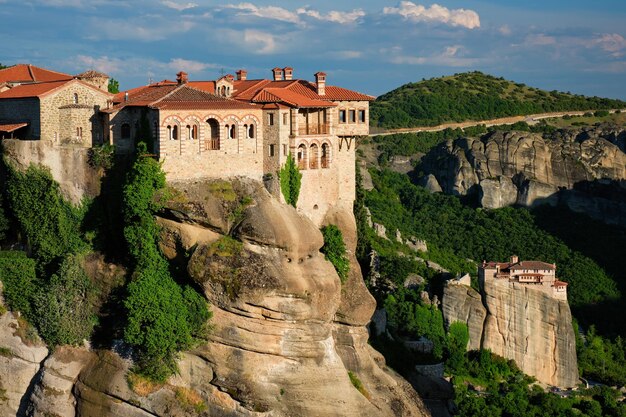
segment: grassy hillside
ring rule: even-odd
[[[625,101],[594,97],[588,97],[554,91],[549,92],[478,72],[469,72],[407,84],[378,97],[371,105],[371,125],[386,128],[397,128],[421,126],[431,126],[449,122],[460,122],[470,120],[485,120],[504,117],[548,112],[618,108],[626,108]]]

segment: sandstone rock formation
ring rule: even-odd
[[[159,220],[162,229],[161,250],[174,262],[185,263],[190,276],[203,290],[212,307],[213,327],[209,340],[192,351],[182,353],[179,363],[180,373],[161,386],[135,381],[129,371],[133,363],[117,350],[91,350],[65,347],[59,348],[43,362],[48,352],[43,346],[31,352],[16,338],[0,334],[0,344],[10,346],[15,356],[4,361],[0,356],[1,375],[20,375],[18,384],[8,385],[3,381],[10,407],[7,416],[16,414],[18,407],[32,416],[56,415],[89,417],[212,416],[423,416],[428,414],[420,398],[408,383],[385,366],[384,358],[367,344],[368,334],[366,327],[374,311],[375,301],[366,289],[355,257],[350,253],[350,275],[343,285],[333,267],[319,251],[323,241],[320,231],[312,222],[270,195],[259,182],[242,179],[229,182],[221,181],[174,184],[178,191]],[[335,208],[326,215],[325,224],[335,224],[343,231],[345,243],[351,252],[356,248],[356,226],[351,212]],[[364,389],[357,390],[350,381],[348,370],[361,380]],[[1,320],[13,320],[6,313]]]
[[[502,357],[514,360],[523,372],[533,376],[542,383],[563,387],[572,387],[578,384],[578,374],[574,332],[572,326],[571,313],[567,302],[555,299],[542,292],[527,285],[502,281],[488,281],[484,286],[482,296],[470,287],[449,283],[445,287],[442,307],[446,323],[458,321],[467,323],[470,335],[469,349],[485,348]]]
[[[0,318],[0,376],[0,417],[14,417],[19,411],[24,414],[27,404],[27,394],[32,388],[32,381],[39,371],[41,362],[48,356],[48,350],[24,321],[18,319],[10,312],[6,312]]]
[[[560,130],[545,139],[539,134],[524,132],[495,132],[482,138],[462,138],[442,144],[423,158],[421,167],[426,176],[422,181],[429,184],[429,189],[436,190],[438,186],[446,193],[457,195],[476,194],[483,207],[496,208],[517,204],[528,206],[563,203],[576,211],[584,211],[592,216],[611,223],[626,224],[626,155],[623,150],[626,132],[613,127],[605,126],[592,128]],[[611,198],[607,198],[607,191],[597,192],[597,184],[607,183],[612,189]],[[608,211],[619,215],[611,216],[604,214]]]

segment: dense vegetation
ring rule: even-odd
[[[324,240],[324,244],[320,251],[325,255],[325,259],[332,263],[339,276],[342,283],[345,283],[348,277],[350,267],[347,255],[346,248],[341,230],[335,225],[326,225],[321,230]]]
[[[75,206],[64,199],[59,186],[52,178],[48,170],[32,165],[23,172],[4,165],[3,172],[6,176],[6,205],[0,206],[7,211],[8,217],[0,210],[0,232],[3,238],[9,217],[15,220],[13,235],[22,238],[31,257],[16,251],[0,252],[0,273],[4,287],[3,291],[8,307],[22,313],[48,345],[79,344],[92,338],[105,304],[116,321],[100,338],[109,339],[122,336],[134,349],[137,372],[152,379],[162,381],[176,371],[177,352],[193,345],[195,341],[206,336],[210,314],[206,301],[191,285],[186,273],[170,266],[158,247],[159,230],[154,215],[159,210],[165,178],[158,162],[146,155],[146,145],[140,142],[136,156],[123,187],[112,187],[102,194],[98,203],[88,202]],[[119,227],[110,227],[107,218],[118,224],[121,217],[126,250],[119,251],[119,243],[110,251],[113,255],[124,254],[119,262],[128,266],[131,273],[127,283],[109,281],[87,274],[86,266],[91,262],[91,271],[98,261],[93,247],[106,250],[105,241],[119,241]],[[93,167],[108,169],[113,167],[112,153],[106,148],[101,155],[92,154]],[[115,167],[122,170],[125,164]]]
[[[619,297],[619,292],[614,281],[594,262],[580,253],[569,248],[565,243],[538,227],[531,212],[525,209],[506,208],[497,210],[482,210],[464,206],[458,198],[439,194],[432,194],[420,187],[413,185],[406,176],[388,171],[372,173],[376,189],[366,195],[366,203],[376,220],[386,225],[388,229],[401,231],[404,236],[414,236],[427,240],[430,248],[426,256],[456,272],[475,272],[475,267],[469,271],[466,259],[482,260],[486,259],[505,260],[512,254],[517,254],[523,259],[534,259],[557,263],[561,276],[567,277],[570,284],[568,289],[569,301],[573,307],[580,307]]]
[[[387,128],[395,128],[436,125],[448,122],[460,122],[468,120],[486,120],[504,117],[548,112],[621,108],[626,107],[626,102],[596,97],[590,97],[554,91],[548,92],[478,72],[469,72],[407,84],[378,97],[372,104],[370,120],[372,125]]]
[[[211,317],[206,302],[192,287],[179,285],[170,274],[169,264],[160,252],[158,245],[159,231],[154,215],[160,208],[157,193],[165,187],[165,176],[158,162],[146,155],[147,147],[141,142],[139,151],[124,188],[124,218],[126,226],[124,232],[134,267],[133,277],[127,288],[128,295],[124,302],[128,319],[123,338],[135,348],[138,357],[137,372],[155,380],[162,381],[177,371],[176,360],[178,351],[191,347],[195,339],[206,335],[206,322]]]
[[[607,387],[596,387],[576,393],[569,392],[563,397],[554,393],[547,393],[541,388],[533,383],[533,379],[523,374],[513,362],[493,355],[487,350],[468,352],[463,358],[451,371],[454,376],[452,380],[455,390],[455,401],[458,408],[458,414],[462,416],[482,416],[491,417],[508,416],[512,417],[543,416],[587,416],[591,417],[610,416],[626,416],[626,404],[617,402],[618,392]]]

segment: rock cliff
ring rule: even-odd
[[[565,204],[573,210],[585,213],[610,223],[626,224],[626,131],[609,126],[591,128],[560,130],[550,135],[546,135],[524,132],[495,132],[480,138],[462,138],[442,144],[423,158],[421,168],[427,177],[432,189],[440,188],[447,193],[457,195],[475,194],[483,207],[497,208],[515,204],[530,206],[546,203],[554,205],[560,203]]]
[[[443,310],[444,316],[447,323],[458,321],[467,323],[470,335],[469,349],[481,347],[503,357],[514,360],[523,372],[533,376],[542,383],[562,387],[572,387],[578,384],[578,374],[574,332],[572,326],[572,318],[568,303],[553,298],[541,291],[524,284],[490,281],[485,284],[481,295],[470,287],[449,283],[444,287]]]
[[[368,334],[365,327],[373,314],[375,303],[365,287],[358,264],[352,255],[350,276],[343,285],[333,267],[319,251],[323,243],[319,228],[293,208],[282,204],[265,190],[261,183],[245,179],[221,181],[173,184],[176,193],[159,220],[162,231],[161,247],[164,254],[180,267],[185,267],[211,304],[213,328],[209,340],[192,351],[183,353],[179,362],[180,373],[165,384],[147,389],[129,383],[128,374],[132,362],[112,350],[95,351],[60,349],[47,358],[33,382],[34,387],[27,397],[29,414],[42,416],[52,414],[89,417],[125,416],[136,417],[161,416],[423,416],[428,414],[421,400],[407,382],[386,367],[382,356],[367,344]],[[356,229],[351,212],[333,210],[323,222],[337,225],[342,229],[348,248],[353,251],[356,244]],[[359,390],[350,382],[349,370],[363,383]]]

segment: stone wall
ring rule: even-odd
[[[261,180],[263,175],[263,129],[259,129],[262,118],[261,110],[225,110],[213,111],[202,114],[192,111],[159,111],[159,143],[158,154],[169,180],[175,180],[199,178],[219,178],[239,176],[244,176],[254,179]],[[205,121],[210,118],[216,119],[220,126],[220,132],[219,149],[207,149],[210,136],[210,127]],[[186,126],[194,124],[198,125],[198,139],[190,139]],[[173,140],[168,137],[168,126],[179,126],[179,139]],[[236,124],[236,133],[235,138],[229,139],[225,127],[227,125]],[[254,138],[247,137],[245,125],[254,124]]]
[[[330,117],[333,122],[333,133],[340,136],[345,135],[351,136],[356,135],[365,135],[369,134],[369,101],[338,101],[335,102],[338,106],[330,110]],[[339,110],[346,110],[346,120],[344,124],[339,121]],[[359,122],[359,110],[365,111],[365,122]],[[355,122],[350,121],[350,110],[355,110]]]
[[[79,81],[73,81],[66,84],[60,89],[40,98],[41,126],[40,140],[56,144],[73,139],[76,140],[76,128],[82,128],[83,138],[80,142],[89,145],[102,142],[103,128],[98,114],[99,110],[107,107],[107,100],[112,96],[104,91],[98,90]],[[67,121],[77,124],[72,126],[66,126]],[[70,112],[66,113],[72,107],[77,107]],[[64,132],[71,132],[74,134],[62,133]],[[67,136],[62,139],[62,134]],[[77,94],[77,100],[74,99]]]

